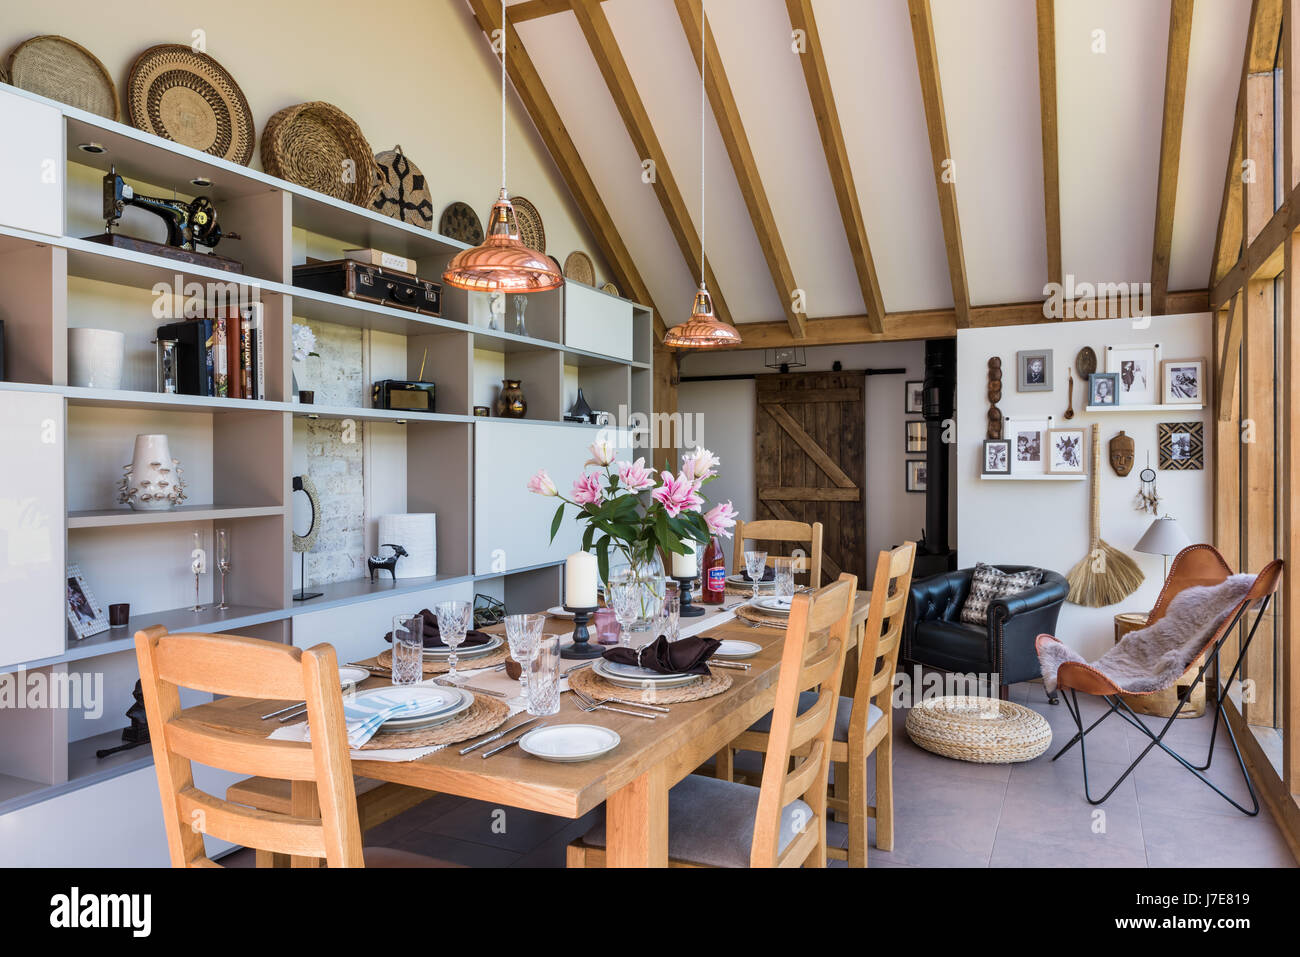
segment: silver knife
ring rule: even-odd
[[[707,662],[707,665],[725,668],[730,668],[744,670],[749,670],[752,666],[748,663],[713,659]]]
[[[481,757],[485,759],[510,747],[516,744],[524,736],[522,734],[498,746],[482,753]]]
[[[484,745],[491,743],[504,737],[508,734],[536,721],[540,719],[537,717],[532,717],[512,727],[493,734],[465,748],[459,750],[459,754],[463,756],[471,752]]]
[[[498,698],[507,698],[507,694],[467,684],[460,684],[444,679],[437,679],[434,683],[447,687],[460,688],[469,691]]]

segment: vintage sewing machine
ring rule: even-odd
[[[211,252],[199,252],[199,245],[213,250],[223,238],[240,239],[237,233],[223,231],[219,223],[216,208],[206,196],[187,201],[137,194],[112,167],[103,180],[103,214],[106,221],[105,234],[89,237],[90,241],[178,259],[186,262],[239,273],[244,272],[242,263]],[[160,217],[167,227],[167,239],[165,244],[124,236],[113,231],[127,206],[146,210]]]

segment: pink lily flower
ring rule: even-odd
[[[676,517],[683,511],[697,511],[704,501],[698,493],[694,481],[684,475],[674,477],[669,471],[662,471],[661,476],[663,484],[652,493],[652,498],[663,506],[669,517]]]
[[[645,460],[643,456],[632,462],[618,463],[617,471],[622,487],[631,492],[639,492],[652,488],[654,484],[653,470],[645,468]]]
[[[559,495],[557,487],[545,469],[541,469],[527,482],[527,489],[532,493],[548,497],[554,497]]]
[[[579,506],[586,506],[595,504],[601,500],[602,496],[600,477],[597,473],[587,473],[573,483],[573,499]]]
[[[712,534],[719,534],[732,538],[731,530],[736,523],[737,513],[730,500],[716,505],[704,515],[707,527]]]

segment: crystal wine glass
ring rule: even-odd
[[[472,606],[468,601],[455,600],[438,603],[435,608],[441,639],[450,650],[448,661],[449,668],[446,678],[450,682],[458,684],[465,682],[464,676],[458,674],[457,669],[458,658],[456,650],[464,641],[469,627],[472,613]]]
[[[216,561],[221,577],[221,599],[217,608],[224,611],[229,607],[226,601],[225,584],[227,575],[231,569],[231,559],[229,533],[227,528],[218,528],[216,532],[215,545]]]
[[[752,587],[751,594],[751,601],[757,598],[759,585],[765,572],[767,555],[766,551],[744,551],[744,557],[746,572],[750,579]]]
[[[640,587],[633,579],[613,577],[608,585],[609,601],[613,608],[620,627],[619,645],[631,647],[631,624],[638,618],[640,599]]]
[[[531,666],[531,657],[537,641],[541,634],[547,616],[540,614],[516,614],[505,617],[506,633],[511,655],[521,667],[519,695],[506,702],[513,707],[528,707],[528,676]]]

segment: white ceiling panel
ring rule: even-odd
[[[976,306],[1039,299],[1047,279],[1047,269],[1035,5],[1025,0],[932,0],[935,37],[953,167],[970,300]]]

